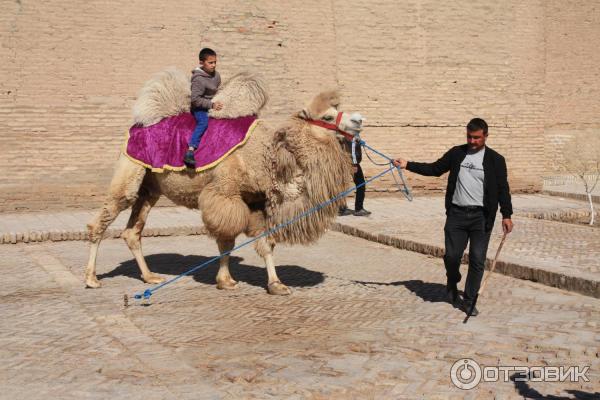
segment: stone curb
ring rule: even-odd
[[[562,197],[567,198],[579,200],[583,201],[588,202],[588,198],[586,194],[574,193],[562,192],[547,190],[541,190],[541,194],[558,197]],[[592,203],[600,203],[600,195],[592,195]]]
[[[575,292],[591,297],[600,298],[600,281],[595,281],[544,270],[514,263],[498,260],[496,264],[496,271],[505,275],[524,280],[528,280],[567,291]],[[399,249],[411,251],[440,258],[444,256],[444,248],[440,246],[426,244],[414,241],[383,234],[375,234],[347,225],[337,222],[332,225],[332,230],[374,242],[394,247]],[[486,268],[489,269],[492,259],[488,258],[486,264]],[[468,262],[468,256],[463,256],[463,262]]]
[[[33,231],[4,233],[0,234],[0,244],[11,244],[36,242],[79,241],[88,241],[87,230],[83,229],[81,230],[55,230]],[[176,226],[172,227],[148,228],[142,232],[142,237],[169,236],[177,236],[198,235],[207,234],[206,229],[202,226]],[[120,238],[123,229],[111,228],[106,231],[104,238]]]
[[[495,271],[519,279],[527,280],[593,297],[600,298],[600,282],[553,272],[518,264],[506,262],[498,260]],[[331,229],[338,232],[401,249],[441,258],[444,254],[444,247],[426,244],[406,239],[394,237],[383,234],[373,234],[335,221]],[[0,234],[0,244],[32,243],[30,242],[84,241],[88,240],[87,230],[47,230],[45,231],[32,231]],[[178,226],[174,227],[147,228],[143,232],[142,237],[171,236],[203,235],[207,233],[204,226]],[[112,228],[107,230],[104,238],[119,238],[123,229]],[[467,262],[469,256],[465,256],[462,262]],[[488,267],[492,260],[488,259],[486,266]]]

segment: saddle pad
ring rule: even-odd
[[[193,131],[196,125],[196,121],[191,113],[185,113],[166,118],[155,124],[147,127],[135,125],[130,128],[123,152],[133,161],[155,172],[163,172],[167,170],[180,171],[186,169],[183,160]],[[214,167],[237,148],[246,142],[258,123],[256,116],[246,116],[233,119],[209,119],[207,129],[201,139],[199,147],[195,152],[196,170],[198,172]]]

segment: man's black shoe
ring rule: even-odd
[[[462,309],[468,316],[470,311],[470,316],[474,317],[478,315],[480,313],[479,312],[476,307],[473,307],[473,305],[472,301],[468,300],[464,300],[462,305]],[[472,307],[472,312],[471,310]]]
[[[448,284],[446,287],[446,298],[448,302],[452,304],[456,304],[458,300],[458,292],[457,285],[455,284]]]

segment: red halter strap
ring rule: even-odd
[[[339,129],[339,125],[341,121],[343,113],[338,111],[335,124],[327,123],[323,121],[319,120],[307,119],[306,121],[309,123],[326,129],[335,131],[343,135],[347,140],[352,141],[354,137],[353,135]]]

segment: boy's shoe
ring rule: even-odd
[[[338,213],[339,216],[344,216],[353,215],[354,213],[354,211],[348,208],[341,208]]]
[[[185,155],[184,160],[184,164],[189,168],[195,168],[195,164],[194,151],[192,150],[188,150]]]
[[[363,208],[363,209],[355,211],[354,214],[354,216],[367,216],[371,214],[371,212]]]

